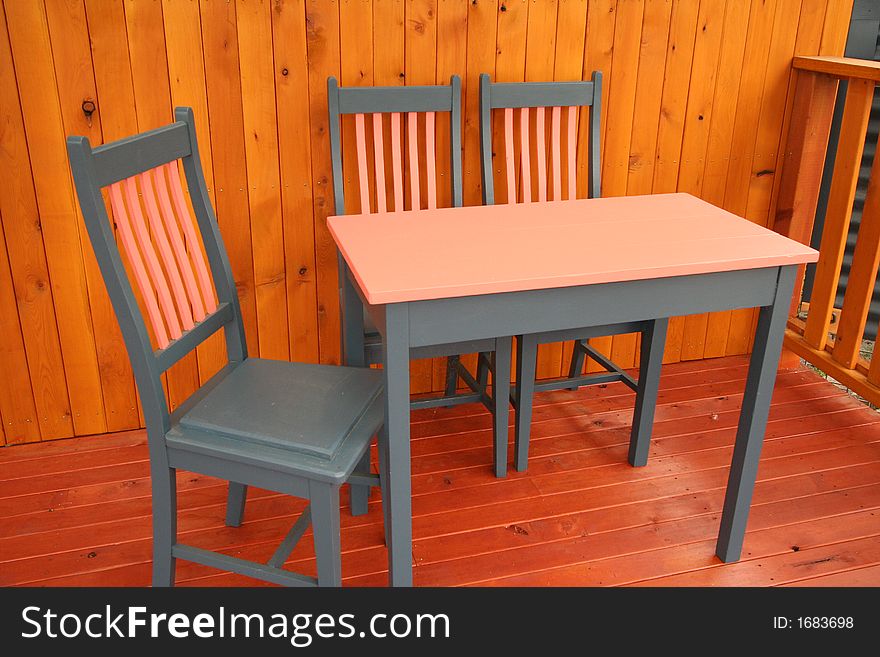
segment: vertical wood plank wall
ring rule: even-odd
[[[792,95],[791,56],[842,54],[853,0],[1,0],[0,43],[0,445],[136,428],[141,422],[136,393],[119,332],[82,225],[65,157],[65,135],[86,134],[94,145],[167,123],[176,104],[195,108],[205,172],[236,276],[252,355],[336,363],[339,359],[335,250],[324,221],[333,212],[326,110],[326,77],[333,74],[347,85],[444,83],[457,72],[464,85],[464,203],[480,203],[477,80],[482,71],[501,81],[587,79],[595,68],[604,71],[603,194],[688,191],[765,226],[772,214]],[[675,319],[670,328],[666,362],[748,352],[754,312],[742,311]],[[213,339],[167,374],[168,398],[176,405],[219,366],[223,345]],[[596,345],[628,366],[636,363],[636,336],[596,339]],[[440,389],[443,361],[414,364],[413,392]],[[570,352],[561,345],[541,349],[539,374],[559,375]],[[585,167],[586,131],[580,129],[578,167]],[[448,170],[448,157],[440,156],[438,173]],[[87,117],[83,101],[93,102],[97,110]],[[581,176],[579,194],[586,194],[586,176]],[[437,124],[441,141],[449,128]]]

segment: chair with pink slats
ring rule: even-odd
[[[358,489],[380,484],[380,477],[369,473],[370,441],[385,422],[382,375],[374,370],[261,359],[248,356],[236,286],[202,172],[191,108],[176,108],[175,123],[92,149],[87,137],[69,136],[67,147],[77,193],[89,236],[128,350],[146,421],[152,489],[153,541],[153,585],[174,585],[176,560],[181,559],[283,585],[341,585],[340,514],[339,489],[346,481]],[[180,542],[177,529],[177,469],[229,480],[226,525],[241,524],[248,485],[308,499],[307,506],[267,563],[259,563]],[[219,330],[224,334],[228,363],[171,413],[161,375]],[[310,523],[313,530],[317,578],[282,567]],[[385,440],[379,440],[380,473],[384,462]],[[114,221],[110,220],[102,191],[107,190]]]
[[[461,84],[458,76],[453,75],[448,86],[340,87],[334,77],[328,78],[329,129],[335,209],[337,215],[356,213],[365,215],[404,211],[413,213],[412,221],[418,221],[418,210],[436,208],[446,202],[450,207],[462,206],[461,138]],[[494,404],[485,384],[479,385],[458,357],[465,353],[483,352],[488,371],[494,369],[495,338],[481,341],[412,350],[411,358],[447,357],[444,395],[412,400],[411,408],[425,408],[481,402],[493,413]],[[380,333],[371,321],[369,312],[363,312],[363,330],[344,331],[343,353],[348,364],[378,364],[384,359]],[[344,261],[339,256],[340,301],[346,325],[361,324],[361,319],[349,316],[347,309],[360,307]],[[341,126],[344,117],[353,117],[353,140],[345,145],[346,153],[356,161],[356,180],[348,180],[344,171]],[[505,476],[507,457],[507,434],[495,428],[493,445],[496,476]],[[449,156],[448,171],[437,171],[438,137],[441,133],[449,140],[440,147],[447,149]],[[450,266],[445,254],[438,254],[438,261],[425,266]],[[469,392],[455,393],[459,377],[470,388]],[[366,501],[357,491],[352,499],[353,510]]]
[[[586,125],[588,150],[586,189],[589,198],[599,198],[600,191],[601,72],[594,72],[590,81],[564,82],[492,83],[488,74],[480,75],[480,119],[482,184],[484,204],[494,204],[496,191],[495,168],[504,173],[499,179],[505,193],[502,201],[510,204],[561,201],[578,198],[578,129]],[[517,336],[516,384],[513,396],[515,411],[515,466],[521,471],[527,468],[533,393],[537,391],[556,390],[620,381],[637,393],[632,432],[636,435],[651,430],[668,320],[653,320],[605,325],[588,329]],[[632,332],[641,333],[639,378],[635,379],[588,343],[588,338]],[[574,340],[568,375],[555,379],[535,381],[538,344]],[[493,160],[492,138],[493,113],[503,117],[503,156]],[[477,382],[483,384],[487,377],[488,354],[479,354]],[[583,374],[586,357],[598,363],[605,372]],[[648,457],[645,446],[645,453],[629,454],[632,465],[644,465]],[[589,244],[584,244],[584,258],[589,258]],[[648,441],[632,440],[632,444],[646,446]],[[584,121],[579,120],[581,112],[590,112]]]

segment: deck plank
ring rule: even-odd
[[[795,581],[779,585],[786,587],[875,587],[880,586],[880,565],[874,565],[866,567],[855,568]]]
[[[795,369],[779,373],[742,561],[724,566],[714,556],[714,545],[746,369],[742,357],[668,365],[664,372],[649,466],[635,470],[625,463],[633,396],[618,383],[574,392],[560,391],[537,396],[529,471],[498,480],[491,476],[491,417],[478,405],[421,411],[413,415],[413,489],[415,582],[419,585],[790,585],[829,586],[878,585],[880,577],[880,415],[807,370]],[[0,449],[0,585],[146,585],[150,572],[150,488],[145,434],[138,431]],[[183,541],[246,558],[267,559],[304,502],[267,491],[252,490],[242,528],[223,527],[226,483],[209,477],[180,472],[180,533]],[[343,570],[346,585],[383,585],[387,579],[379,494],[374,494],[367,516],[342,515]],[[254,580],[183,562],[178,569],[179,585],[255,585]],[[313,548],[308,538],[289,556],[288,568],[314,574]]]

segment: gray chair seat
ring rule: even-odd
[[[236,366],[214,385],[205,387],[204,391],[177,421],[167,436],[168,448],[227,458],[233,453],[237,459],[285,472],[306,475],[328,481],[343,481],[352,472],[377,426],[381,425],[384,411],[381,373],[377,370],[319,365],[250,358]]]

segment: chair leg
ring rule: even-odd
[[[248,487],[241,483],[230,481],[228,488],[227,507],[225,524],[230,527],[239,527],[241,524],[245,507]]]
[[[455,394],[458,380],[457,365],[460,356],[454,355],[447,358],[446,367],[446,379],[444,392],[445,396],[450,397]]]
[[[528,465],[529,437],[532,415],[532,408],[535,383],[537,352],[537,338],[533,335],[523,335],[516,338],[517,351],[516,382],[514,397],[515,415],[515,467],[517,471],[525,471]]]
[[[483,352],[478,355],[476,374],[476,379],[478,386],[480,392],[486,392],[488,385],[488,380],[489,370],[486,365],[493,356],[494,355],[487,352]]]
[[[647,462],[655,410],[659,388],[659,382],[668,323],[668,318],[652,320],[642,332],[638,386],[631,434],[628,460],[632,466],[645,466]]]
[[[585,353],[581,347],[582,343],[581,341],[575,341],[571,357],[569,372],[569,377],[572,378],[582,375],[585,358]],[[575,392],[578,388],[577,385],[573,386],[568,389]]]
[[[386,428],[383,426],[380,430],[377,442],[378,446],[378,453],[380,484],[382,500],[383,519],[385,546],[389,545],[389,535],[390,521],[389,523],[390,509],[386,489],[388,465],[388,438]]]
[[[368,511],[370,491],[370,486],[366,485],[352,484],[350,487],[350,510],[352,516],[356,516],[365,515]],[[356,468],[356,472],[369,473],[371,468],[370,459],[370,451],[368,447]]]
[[[152,587],[169,587],[174,585],[175,577],[176,560],[172,555],[172,547],[176,543],[177,521],[176,494],[176,470],[165,466],[151,468],[152,488],[153,551]]]
[[[317,563],[318,586],[340,587],[341,583],[340,507],[339,502],[339,487],[324,482],[310,481],[309,486],[314,545]]]
[[[492,356],[493,368],[493,414],[494,418],[493,435],[494,439],[493,446],[494,467],[496,477],[501,478],[506,477],[507,471],[508,441],[508,426],[510,401],[511,337],[495,339],[495,351]]]

